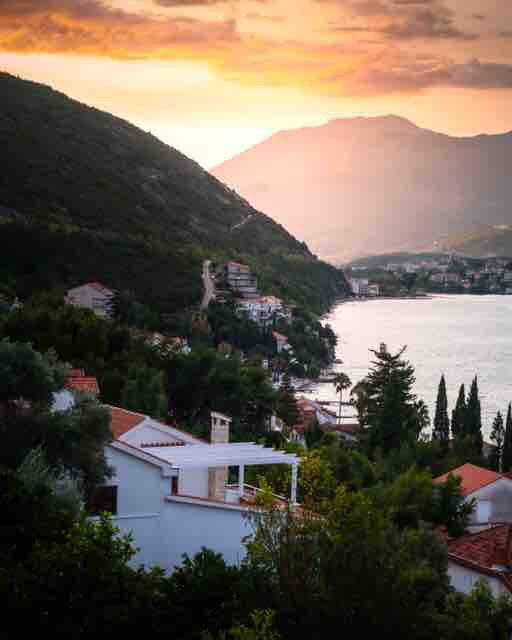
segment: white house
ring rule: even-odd
[[[291,346],[288,341],[287,337],[275,331],[272,333],[274,340],[276,344],[276,349],[278,354],[284,351],[288,351],[292,352],[293,350]]]
[[[357,296],[368,296],[368,289],[369,283],[368,279],[354,278],[349,278],[349,284],[351,288],[353,294]]]
[[[448,573],[453,588],[462,593],[469,594],[479,580],[485,580],[496,598],[502,595],[512,596],[512,557],[511,553],[512,531],[510,525],[497,525],[478,532],[469,534],[447,541],[448,549]]]
[[[292,466],[292,487],[290,500],[293,505],[296,501],[297,475],[299,461],[296,456],[251,443],[229,443],[229,417],[212,412],[211,443],[207,443],[173,427],[158,422],[147,416],[115,407],[110,407],[114,440],[105,448],[108,461],[114,470],[114,476],[97,493],[93,501],[98,511],[107,510],[113,514],[113,522],[124,532],[132,532],[138,552],[133,563],[148,566],[159,565],[169,572],[181,563],[183,554],[193,555],[206,546],[222,554],[228,563],[234,564],[241,561],[245,552],[242,539],[252,532],[247,516],[255,509],[254,500],[258,490],[244,483],[245,468],[250,465],[287,464]],[[238,481],[233,484],[228,484],[228,470],[236,470]]]
[[[69,290],[66,295],[65,302],[75,306],[87,308],[92,310],[99,316],[105,318],[110,318],[112,314],[112,304],[115,293],[103,285],[97,282],[91,282]]]
[[[502,474],[470,464],[465,464],[444,475],[434,479],[434,483],[439,484],[445,482],[450,474],[461,479],[461,486],[462,494],[467,500],[476,499],[476,508],[471,517],[470,524],[473,529],[495,523],[512,522],[512,479]]]

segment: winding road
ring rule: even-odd
[[[204,292],[201,304],[201,310],[205,310],[208,306],[211,300],[215,299],[215,284],[210,272],[211,261],[206,259],[203,263],[202,278],[203,282]]]

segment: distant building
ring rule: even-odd
[[[277,353],[280,353],[284,351],[292,351],[292,347],[289,344],[287,337],[279,333],[274,331],[272,334],[276,344]]]
[[[368,289],[369,283],[368,279],[354,278],[349,278],[349,284],[351,288],[353,294],[357,296],[368,296]]]
[[[66,304],[90,309],[100,317],[105,318],[111,318],[113,312],[112,305],[115,294],[112,290],[97,282],[91,282],[69,290],[65,297]]]
[[[343,440],[353,443],[357,442],[360,432],[360,427],[358,423],[344,424],[337,424],[337,418],[336,413],[316,401],[301,396],[297,400],[297,406],[299,413],[299,421],[290,429],[290,440],[306,446],[306,433],[316,422],[323,433],[330,433]]]
[[[281,299],[273,296],[261,296],[263,297],[248,299],[242,299],[237,302],[237,312],[244,315],[261,326],[266,326],[270,324],[274,321],[284,320],[287,322],[291,322],[291,311],[283,303]]]
[[[254,298],[258,297],[257,279],[255,275],[251,273],[250,268],[246,265],[231,261],[225,267],[225,278],[229,286],[234,293],[244,298]]]
[[[373,297],[378,297],[380,294],[380,288],[378,284],[369,284],[368,289],[368,296]]]
[[[465,464],[433,480],[435,484],[445,483],[449,475],[460,478],[462,494],[466,500],[474,499],[476,503],[476,508],[470,519],[470,527],[479,527],[486,526],[494,522],[502,522],[512,523],[512,479],[502,474],[470,464]]]
[[[482,531],[472,533],[447,541],[448,551],[448,573],[453,588],[461,593],[470,594],[477,581],[485,580],[495,598],[503,595],[512,596],[512,555],[511,551],[512,533],[510,525],[503,524],[488,528]]]
[[[77,394],[90,394],[98,397],[100,394],[100,389],[96,378],[91,376],[86,376],[84,369],[71,369],[69,372],[65,382],[64,388],[53,394],[53,411],[66,411],[74,406]]]

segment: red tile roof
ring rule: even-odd
[[[275,340],[277,341],[288,342],[288,338],[285,336],[275,331],[272,332],[272,333]]]
[[[509,526],[505,524],[491,527],[479,532],[467,534],[457,538],[448,540],[448,549],[450,553],[484,567],[490,568],[496,564],[496,548],[505,548],[507,540]]]
[[[508,570],[499,570],[496,565],[508,567],[511,562],[510,551],[507,547],[510,524],[504,524],[491,527],[479,532],[465,535],[461,537],[447,541],[449,560],[455,563],[486,575],[495,577],[503,582],[508,590],[512,592],[512,572]]]
[[[504,477],[502,474],[467,463],[439,477],[434,479],[434,483],[439,484],[447,481],[449,474],[462,479],[461,483],[462,495],[466,496]]]
[[[111,430],[115,439],[119,438],[126,433],[145,420],[147,416],[121,408],[107,405],[111,413]]]
[[[99,396],[100,391],[98,383],[96,377],[88,377],[84,376],[72,377],[71,376],[67,378],[65,385],[68,389],[84,393],[91,393]]]

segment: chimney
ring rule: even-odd
[[[228,479],[228,467],[215,467],[208,469],[208,494],[209,498],[224,501],[225,495],[225,489]],[[210,441],[212,445],[229,443],[230,424],[233,420],[226,415],[216,412],[211,412],[211,434]]]

